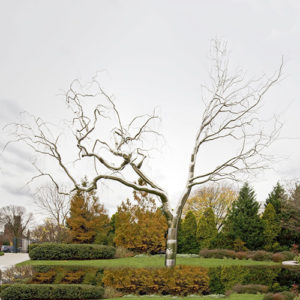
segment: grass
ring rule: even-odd
[[[82,266],[105,267],[164,267],[164,256],[147,256],[145,257],[132,257],[115,259],[97,260],[51,260],[53,261],[45,260],[31,260],[23,262],[17,265],[55,265]],[[187,265],[196,266],[211,267],[222,266],[241,265],[245,266],[254,265],[274,265],[278,264],[271,261],[258,261],[248,260],[228,259],[203,258],[181,257],[177,257],[177,265]]]
[[[153,296],[149,297],[149,296],[136,297],[128,296],[121,298],[112,298],[108,300],[174,300],[205,300],[205,299],[209,300],[213,299],[240,300],[261,300],[263,299],[263,295],[259,294],[258,295],[250,294],[233,294],[228,297],[221,297],[219,298],[207,296],[201,297],[195,297],[197,296],[189,297],[190,296],[184,297],[177,297],[165,296],[161,297],[157,296]]]

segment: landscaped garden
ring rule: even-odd
[[[66,142],[75,141],[76,158],[73,162],[61,152],[65,145],[61,144],[64,134],[54,139],[47,123],[31,116],[24,124],[11,123],[13,142],[24,142],[34,153],[52,159],[70,180],[73,187],[67,188],[55,181],[56,174],[50,174],[35,166],[40,173],[34,179],[44,176],[51,178],[51,183],[37,188],[33,195],[35,204],[46,218],[33,228],[28,229],[34,215],[25,213],[25,209],[11,205],[1,208],[0,215],[5,229],[1,238],[3,243],[14,244],[14,250],[24,250],[17,240],[32,239],[29,249],[30,260],[2,272],[1,298],[5,300],[46,299],[92,299],[143,296],[155,299],[163,296],[174,297],[230,297],[227,299],[271,299],[290,300],[299,295],[300,267],[283,265],[284,261],[299,261],[300,227],[300,183],[296,181],[292,185],[282,186],[278,181],[262,206],[256,199],[256,192],[247,181],[240,187],[228,184],[227,179],[237,181],[242,180],[240,175],[265,167],[262,152],[277,135],[277,129],[268,134],[261,131],[257,111],[265,94],[281,77],[282,64],[273,76],[254,87],[260,80],[246,80],[240,73],[229,75],[226,45],[215,40],[212,48],[215,56],[212,60],[216,67],[216,73],[211,75],[213,93],[206,104],[190,156],[187,178],[179,195],[176,209],[172,209],[169,193],[144,173],[143,163],[148,157],[148,135],[157,134],[154,120],[159,118],[156,114],[135,116],[127,125],[123,124],[113,98],[104,93],[96,79],[89,85],[82,85],[79,80],[74,81],[66,93],[66,100],[71,118],[67,129],[72,131],[72,138]],[[239,150],[227,155],[232,158],[219,161],[208,173],[197,165],[197,157],[206,143],[226,138],[233,141]],[[109,215],[104,205],[98,200],[97,189],[106,180],[117,182],[133,189],[133,199],[122,199],[114,214]],[[82,166],[93,166],[83,171],[88,176],[77,177],[79,160],[83,162]],[[137,177],[133,180],[123,169],[130,169]],[[101,130],[110,126],[106,136]],[[112,123],[105,124],[110,119]]]
[[[1,289],[3,299],[88,299],[113,298],[118,300],[120,296],[131,295],[125,300],[136,300],[139,295],[143,300],[164,298],[169,299],[166,295],[175,296],[197,295],[190,299],[202,299],[201,295],[206,295],[205,299],[214,299],[208,295],[226,295],[228,299],[273,299],[267,292],[283,292],[279,299],[292,299],[289,290],[295,289],[295,284],[299,284],[300,276],[300,267],[287,267],[270,260],[273,255],[265,251],[236,252],[231,250],[211,250],[199,251],[202,256],[190,255],[178,255],[176,268],[164,268],[164,255],[139,255],[132,257],[114,258],[117,249],[110,246],[59,244],[39,244],[32,245],[29,252],[31,260],[21,263],[16,267],[3,273],[4,284]],[[224,258],[204,258],[208,256]],[[56,257],[60,260],[52,260]],[[145,295],[151,295],[148,299]]]

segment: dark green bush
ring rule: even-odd
[[[0,256],[3,256],[4,254],[4,252],[0,251]]]
[[[277,280],[281,271],[282,267],[280,266],[225,266],[221,267],[209,268],[209,275],[210,281],[209,285],[211,293],[217,294],[221,294],[232,289],[235,285],[240,284],[244,285],[251,284],[259,284],[271,287]],[[289,285],[292,286],[292,284]]]
[[[113,258],[115,254],[115,248],[110,246],[99,245],[81,244],[69,244],[47,243],[32,245],[29,250],[29,255],[32,260],[73,260],[96,259],[106,259]]]
[[[209,285],[210,289],[210,293],[219,294],[223,294],[227,291],[232,289],[235,285],[239,284],[243,285],[250,284],[261,284],[269,287],[273,292],[290,290],[295,285],[300,286],[300,267],[290,266],[291,267],[278,265],[276,266],[229,266],[210,268],[208,269],[210,282]]]
[[[280,269],[280,270],[277,277],[276,278],[276,284],[277,282],[280,288],[281,286],[281,290],[286,290],[290,289],[293,285],[297,285],[300,286],[300,266],[285,266],[281,268]]]
[[[52,285],[46,285],[26,284],[28,285],[20,284],[12,284],[14,285],[9,285],[3,288],[1,292],[1,299],[4,300],[29,300],[48,299],[46,300],[55,299],[99,299],[103,297],[104,291],[102,287],[98,287],[87,285]]]

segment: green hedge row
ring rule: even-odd
[[[34,273],[32,279],[27,283],[34,283],[45,284],[49,283],[58,284],[71,283],[86,284],[99,286],[103,285],[103,279],[104,273],[111,274],[104,281],[104,286],[110,286],[116,288],[116,283],[124,291],[140,292],[145,293],[152,291],[162,292],[160,286],[162,281],[157,279],[165,276],[164,272],[169,269],[163,268],[143,268],[142,273],[131,277],[127,275],[133,273],[138,273],[140,268],[103,268],[83,266],[57,266],[41,265],[39,266],[33,266]],[[180,280],[179,287],[187,281],[188,282],[192,278],[195,271],[206,270],[209,281],[208,285],[210,294],[223,294],[232,289],[235,285],[258,284],[268,286],[270,290],[274,292],[290,290],[294,284],[300,286],[300,267],[278,266],[229,266],[208,268],[194,267],[186,267],[189,268],[180,270]],[[151,276],[154,272],[163,273],[163,276]],[[141,281],[148,282],[149,286],[141,283]],[[141,280],[148,277],[152,280]],[[175,289],[178,289],[176,281]],[[133,291],[133,284],[136,286]],[[200,274],[198,279],[201,280]]]
[[[4,254],[4,252],[0,251],[0,256],[3,256]]]
[[[1,300],[21,300],[54,299],[99,299],[103,297],[104,291],[102,287],[96,287],[88,285],[47,285],[31,284],[27,285],[23,284],[12,284],[12,285],[1,286]]]
[[[116,250],[114,247],[101,245],[81,244],[69,244],[47,243],[41,244],[34,244],[30,245],[29,251],[29,255],[32,260],[68,260],[101,259],[106,259],[113,258],[115,254]]]
[[[268,286],[271,290],[276,291],[280,291],[289,290],[294,284],[299,285],[300,283],[300,267],[276,266],[228,266],[224,267],[219,267],[209,268],[209,273],[210,283],[209,285],[210,289],[210,293],[222,294],[229,290],[231,290],[235,285],[240,284],[244,285],[247,284],[259,284]]]

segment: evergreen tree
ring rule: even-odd
[[[276,215],[276,212],[272,204],[269,202],[265,208],[264,212],[262,216],[262,219],[264,227],[263,236],[264,234],[264,244],[265,244],[264,248],[268,251],[269,251],[273,250],[273,246],[279,233],[281,228]]]
[[[246,243],[246,247],[252,250],[262,247],[264,241],[263,232],[263,224],[261,219],[258,214],[259,206],[255,199],[255,192],[246,182],[240,191],[238,199],[234,202],[231,210],[228,216],[226,227],[228,238],[230,238],[232,242],[239,238]]]
[[[99,202],[97,197],[94,191],[89,193],[77,191],[71,200],[70,207],[70,215],[67,221],[67,225],[70,229],[71,237],[73,243],[94,243],[96,238],[97,243],[105,244],[105,242],[109,228],[109,219],[103,206]]]
[[[178,235],[178,252],[181,253],[198,253],[199,249],[198,244],[196,237],[197,227],[197,223],[196,218],[193,212],[189,210],[182,223],[181,221],[179,227],[180,227]]]
[[[209,206],[204,212],[202,216],[200,217],[197,230],[197,238],[199,245],[200,249],[209,248],[211,244],[211,241],[215,239],[218,233],[217,228],[215,217],[213,210]]]
[[[268,198],[266,199],[265,208],[270,202],[275,210],[276,214],[280,219],[281,210],[286,198],[285,193],[285,191],[278,181],[276,185],[273,189],[271,193],[269,193]]]
[[[290,247],[293,244],[299,244],[300,242],[300,184],[296,184],[294,189],[289,198],[284,205],[282,209],[282,230],[284,234],[285,232],[286,241],[286,245]]]

